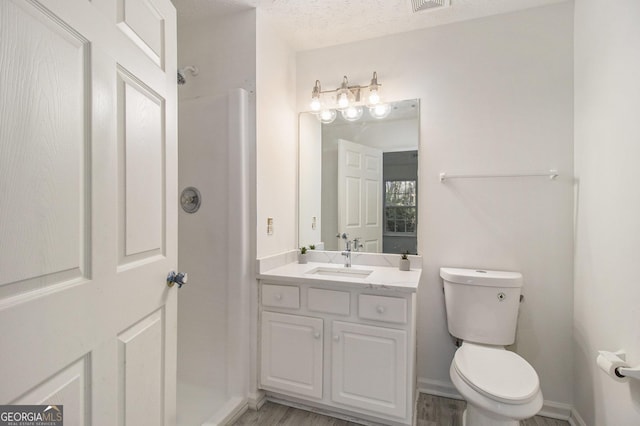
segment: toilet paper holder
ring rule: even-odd
[[[605,372],[609,373],[613,372],[618,379],[625,379],[630,378],[640,380],[640,366],[630,367],[626,361],[626,352],[620,350],[615,352],[603,351],[599,351],[598,364]],[[602,358],[614,364],[612,371],[606,371],[601,362]]]

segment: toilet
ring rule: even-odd
[[[455,387],[467,403],[463,418],[463,426],[517,426],[520,420],[534,416],[542,408],[543,400],[537,373],[527,361],[516,353],[506,350],[504,346],[514,343],[523,276],[517,272],[496,271],[452,268],[440,268],[440,275],[443,280],[448,328],[451,335],[463,341],[456,352],[450,367],[450,377]]]

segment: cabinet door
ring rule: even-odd
[[[322,398],[323,342],[323,320],[318,318],[267,312],[262,312],[261,341],[261,384],[264,388],[316,398]]]
[[[407,413],[407,331],[334,321],[332,329],[333,334],[332,355],[332,401],[370,411],[405,418]]]

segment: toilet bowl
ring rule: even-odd
[[[450,368],[450,376],[454,385],[468,404],[463,417],[463,426],[517,426],[520,420],[534,416],[542,408],[543,400],[537,373],[530,364],[520,356],[500,346],[487,345],[464,342],[456,352]]]

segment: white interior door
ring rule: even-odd
[[[178,287],[169,289],[165,282],[166,274],[177,265],[176,86],[176,13],[169,0],[1,0],[0,5],[0,358],[0,404],[47,404],[64,406],[64,425],[175,425],[176,304]]]
[[[364,252],[382,252],[382,150],[339,139],[338,144],[338,231],[348,233],[350,239],[359,238]]]

